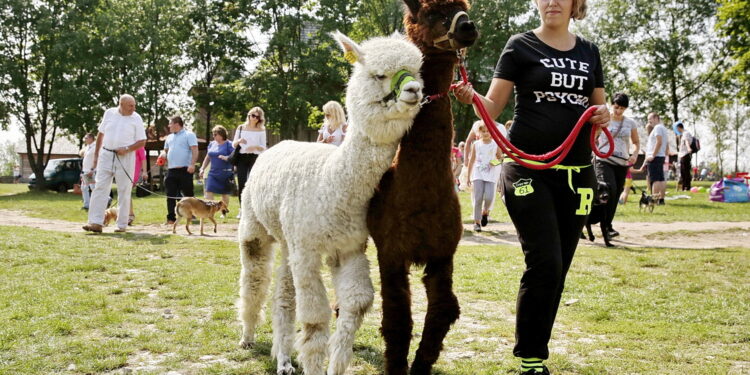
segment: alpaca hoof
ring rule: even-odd
[[[277,375],[291,375],[295,374],[296,369],[292,366],[291,362],[287,362],[282,365],[278,366],[277,373]]]
[[[242,349],[250,349],[254,344],[254,340],[243,338],[244,339],[240,340],[239,345]]]

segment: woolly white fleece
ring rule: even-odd
[[[374,293],[369,274],[369,264],[364,253],[368,234],[366,226],[367,206],[382,175],[392,163],[399,140],[410,127],[419,109],[422,84],[419,73],[423,57],[417,47],[400,35],[375,38],[358,45],[342,34],[335,33],[334,38],[357,59],[347,89],[346,102],[349,113],[349,129],[344,142],[338,147],[326,144],[284,141],[258,156],[243,192],[239,236],[242,265],[239,307],[243,330],[242,346],[251,345],[270,281],[270,264],[273,258],[270,244],[275,240],[281,243],[283,263],[278,270],[274,312],[274,343],[272,353],[276,358],[278,375],[294,373],[291,361],[291,336],[294,331],[294,315],[303,325],[296,344],[300,362],[306,375],[323,375],[328,344],[331,354],[327,374],[332,375],[344,374],[351,359],[354,336],[372,302]],[[339,308],[336,333],[328,340],[328,329],[331,311],[320,273],[323,260],[331,267]],[[386,103],[381,102],[391,90],[391,79],[399,70],[408,70],[417,80],[405,84],[399,97]]]

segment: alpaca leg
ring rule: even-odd
[[[241,223],[239,238],[242,268],[240,278],[240,297],[238,303],[239,315],[243,328],[243,333],[240,345],[246,349],[254,343],[255,330],[258,323],[262,318],[262,310],[268,291],[270,281],[271,267],[273,260],[272,239],[252,214],[243,216]]]
[[[339,315],[336,321],[336,329],[329,342],[330,357],[328,371],[328,375],[343,375],[348,367],[353,354],[352,348],[356,332],[363,320],[365,313],[371,308],[374,295],[374,291],[369,274],[369,262],[364,252],[365,244],[362,250],[340,258],[331,266],[339,311]]]
[[[388,251],[383,251],[379,247],[378,251],[381,280],[381,290],[383,314],[381,332],[385,342],[385,375],[406,375],[408,368],[407,358],[412,335],[413,323],[411,315],[411,299],[408,274],[408,264],[402,259],[391,259],[384,255]]]
[[[294,337],[295,293],[292,274],[288,262],[288,250],[286,246],[282,241],[281,249],[282,257],[281,263],[277,270],[273,309],[273,345],[271,355],[277,359],[277,375],[289,375],[294,374],[295,370],[292,364],[291,359]]]
[[[428,306],[423,333],[410,373],[414,375],[430,375],[432,366],[437,360],[441,350],[443,340],[453,323],[458,319],[460,312],[458,301],[452,290],[453,258],[447,257],[428,261],[424,273],[423,281],[427,292]]]
[[[298,358],[302,366],[305,375],[324,375],[325,371],[324,366],[327,354],[328,330],[331,314],[326,291],[321,275],[321,255],[314,250],[303,248],[291,244],[289,263],[292,271],[294,287],[296,291],[297,319],[302,325],[302,329],[297,338],[295,345],[298,352]]]

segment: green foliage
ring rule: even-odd
[[[717,13],[718,18],[717,29],[727,40],[727,46],[731,52],[731,56],[735,60],[735,64],[725,73],[728,78],[733,77],[737,79],[742,83],[741,90],[741,97],[745,104],[750,104],[750,76],[747,75],[750,70],[750,1],[744,0],[718,0],[719,6]]]
[[[667,0],[613,0],[594,3],[592,21],[584,20],[583,31],[599,46],[608,83],[607,90],[611,94],[619,90],[630,93],[632,108],[639,112],[656,111],[663,114],[671,113],[673,121],[681,118],[680,106],[704,92],[712,77],[717,74],[723,63],[718,39],[709,32],[717,5],[714,0],[691,0],[687,1]]]
[[[214,116],[219,115],[220,122],[225,122],[227,118],[232,118],[236,112],[243,112],[245,103],[242,99],[242,92],[247,89],[236,84],[245,73],[244,66],[248,60],[256,56],[258,46],[252,44],[244,34],[247,30],[249,5],[245,2],[218,0],[195,0],[191,2],[188,16],[191,24],[190,32],[186,47],[186,53],[192,67],[199,76],[195,81],[190,93],[202,115],[194,127],[195,133],[210,140],[210,131],[213,125]]]

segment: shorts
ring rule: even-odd
[[[665,181],[664,174],[663,166],[664,166],[665,157],[655,157],[648,165],[648,175],[649,179],[652,183],[655,182]]]

